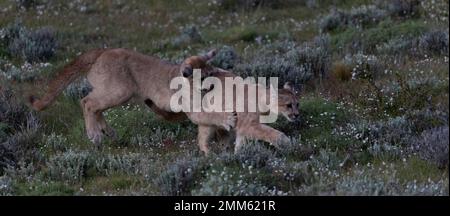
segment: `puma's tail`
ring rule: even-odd
[[[51,81],[48,89],[46,94],[40,99],[39,99],[32,95],[28,98],[34,110],[40,111],[44,109],[52,103],[56,98],[69,84],[75,80],[84,73],[88,72],[91,67],[97,59],[106,49],[96,49],[85,53],[79,56],[74,60],[70,63],[65,66],[62,71],[57,74],[56,78]]]

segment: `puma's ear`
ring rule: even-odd
[[[217,50],[215,49],[210,50],[207,54],[206,53],[203,57],[203,59],[205,62],[210,60],[217,54]]]
[[[283,88],[287,90],[294,91],[294,89],[291,83],[290,82],[286,82],[283,87]]]

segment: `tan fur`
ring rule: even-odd
[[[205,77],[213,68],[206,65],[206,61],[215,56],[215,51],[210,52],[204,56],[193,56],[187,59],[180,65],[168,63],[158,58],[144,55],[134,51],[125,49],[100,49],[87,52],[81,55],[65,67],[49,85],[48,91],[44,97],[39,100],[32,96],[30,98],[33,109],[42,110],[52,103],[59,94],[72,82],[78,77],[87,72],[87,78],[94,90],[81,100],[81,105],[83,112],[87,134],[90,140],[95,144],[100,144],[103,135],[115,137],[115,133],[113,129],[107,125],[102,112],[112,107],[120,105],[126,102],[133,97],[143,100],[148,106],[158,114],[169,120],[178,120],[187,118],[184,113],[172,113],[170,107],[170,99],[175,90],[170,90],[170,83],[172,78],[180,76],[180,72],[190,69],[200,68]],[[210,122],[202,122],[202,118],[197,120],[201,123],[210,124]],[[223,126],[223,122],[218,122],[217,126]],[[225,117],[224,121],[228,121]]]

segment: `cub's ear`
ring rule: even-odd
[[[184,77],[186,78],[192,76],[193,72],[193,68],[189,65],[187,64],[183,64],[180,69],[180,71],[183,76]]]
[[[294,91],[294,89],[291,83],[292,82],[286,82],[283,87],[283,88],[287,90]]]
[[[210,50],[207,54],[206,53],[203,57],[203,59],[205,62],[210,60],[217,54],[217,50],[215,49]]]

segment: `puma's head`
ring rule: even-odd
[[[201,69],[201,73],[202,77],[206,77],[213,72],[214,69],[215,68],[207,64],[207,61],[211,60],[216,54],[217,53],[215,49],[211,50],[207,54],[199,56],[191,56],[184,60],[180,67],[180,72],[183,76],[184,77],[188,77],[192,76],[194,68],[195,69]]]
[[[288,121],[292,122],[296,120],[299,116],[299,107],[298,96],[296,92],[292,86],[288,81],[284,85],[283,89],[279,89],[278,94],[278,112],[284,116]]]

